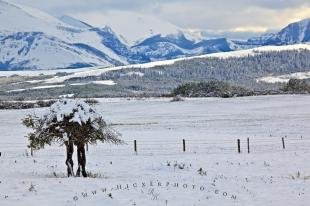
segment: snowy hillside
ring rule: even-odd
[[[114,67],[108,68],[102,68],[90,69],[86,71],[75,72],[69,75],[61,77],[53,77],[55,78],[45,80],[46,83],[60,83],[65,81],[69,79],[76,78],[92,76],[99,76],[104,73],[111,71],[123,70],[133,68],[152,68],[156,69],[157,66],[171,65],[177,62],[195,59],[219,58],[247,57],[250,56],[259,55],[260,53],[267,52],[290,51],[306,50],[310,51],[310,44],[295,44],[297,45],[277,46],[265,46],[252,49],[238,51],[226,52],[211,54],[204,55],[192,57],[182,58],[170,60],[152,62],[143,64],[136,64],[125,66]]]
[[[295,44],[297,45],[275,46],[267,46],[244,50],[211,54],[168,60],[152,62],[141,64],[134,64],[121,66],[101,67],[100,66],[91,68],[58,70],[22,71],[0,72],[0,98],[4,99],[15,100],[21,98],[27,99],[56,98],[69,94],[78,97],[114,97],[137,96],[152,96],[169,95],[176,87],[187,82],[208,81],[214,79],[242,86],[250,90],[261,91],[265,91],[268,89],[281,92],[280,87],[284,86],[279,84],[273,85],[264,83],[275,79],[286,80],[278,82],[286,82],[287,78],[294,77],[290,74],[301,72],[306,73],[310,71],[310,66],[309,62],[310,54],[310,44]],[[61,60],[62,56],[56,57]]]
[[[1,32],[9,31],[12,32],[33,32],[44,31],[49,34],[58,36],[62,32],[56,27],[65,27],[69,26],[59,20],[39,10],[21,5],[13,4],[0,0],[0,11],[1,11],[0,15],[1,19],[0,24],[1,28]]]
[[[258,55],[261,53],[266,52],[275,52],[282,51],[305,50],[309,50],[310,52],[310,44],[294,44],[294,45],[274,46],[263,46],[251,49],[237,51],[227,52],[218,53],[206,55],[201,56],[204,57],[214,57],[221,58],[240,57],[245,57],[249,56]]]
[[[53,68],[76,68],[99,65],[110,66],[121,63],[112,59],[104,53],[96,50],[96,55],[89,52],[88,48],[85,48],[81,45],[70,44],[51,36],[47,36],[46,34],[39,32],[32,32],[28,33],[20,32],[5,36],[0,39],[1,46],[0,50],[2,54],[6,54],[0,56],[1,62],[0,69],[7,70],[22,70],[26,69],[45,70]]]
[[[62,16],[59,19],[63,22],[74,27],[83,29],[87,29],[92,28],[92,26],[87,24],[84,22],[76,19],[70,16],[66,15]]]

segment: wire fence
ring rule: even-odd
[[[269,139],[265,138],[227,139],[168,139],[170,140],[160,139],[152,140],[144,139],[127,141],[125,144],[121,145],[104,144],[92,145],[87,145],[88,151],[86,152],[93,154],[109,156],[118,155],[162,155],[186,153],[218,154],[247,153],[269,153],[281,151],[310,151],[310,138],[273,138],[275,137]],[[17,151],[21,155],[30,155],[34,152],[34,155],[47,156],[51,154],[56,155],[65,155],[64,147],[52,146],[47,147],[43,150],[32,152],[30,148],[27,148],[26,143],[0,143],[0,151],[2,156],[6,154],[16,155]]]

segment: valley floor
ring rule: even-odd
[[[89,205],[168,205],[183,206],[196,205],[261,205],[272,206],[283,205],[306,206],[310,201],[310,164],[309,160],[310,150],[310,96],[296,95],[278,96],[264,96],[227,99],[207,98],[187,99],[181,102],[169,102],[170,99],[160,98],[142,100],[112,99],[99,99],[100,104],[95,107],[115,129],[122,133],[126,145],[117,146],[100,144],[90,146],[87,155],[87,168],[94,178],[66,178],[65,155],[64,147],[52,146],[40,151],[35,151],[32,158],[26,147],[27,141],[25,137],[27,130],[21,124],[21,118],[32,112],[39,114],[45,109],[13,110],[0,110],[0,205],[10,206],[21,205],[66,205],[70,206]],[[237,151],[237,139],[241,139],[241,155]],[[250,139],[250,154],[247,153],[246,139]],[[133,140],[137,140],[137,155],[133,150]],[[186,141],[186,151],[183,152],[182,139]],[[281,137],[285,139],[285,150],[282,144]]]

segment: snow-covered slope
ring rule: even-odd
[[[35,9],[24,6],[13,4],[0,0],[0,23],[1,31],[5,31],[16,32],[20,31],[27,32],[33,32],[44,31],[50,34],[55,34],[59,32],[57,27],[66,27],[69,26],[55,18],[45,13]]]
[[[159,61],[141,64],[136,64],[124,66],[115,67],[107,68],[102,68],[90,69],[86,71],[79,71],[69,75],[60,77],[56,77],[49,79],[42,81],[49,84],[61,83],[69,79],[93,76],[99,76],[107,72],[112,71],[133,68],[156,68],[163,65],[171,65],[175,63],[180,61],[184,61],[193,59],[208,58],[231,58],[235,57],[235,58],[252,56],[257,55],[264,52],[271,52],[299,50],[310,50],[310,44],[296,44],[298,45],[276,46],[265,46],[252,49],[237,51],[226,52],[210,54],[191,57],[181,58],[170,60]]]
[[[59,18],[62,22],[63,22],[74,27],[85,29],[93,28],[92,27],[92,26],[86,23],[76,19],[72,17],[67,15],[64,15]]]
[[[207,55],[203,55],[198,58],[206,57],[226,58],[237,57],[244,57],[256,55],[259,55],[260,53],[267,52],[287,51],[296,50],[309,50],[310,52],[310,44],[294,44],[294,45],[274,46],[264,46],[251,49],[235,51],[218,53],[211,54]],[[197,58],[198,57],[191,57],[193,58]]]
[[[55,37],[49,36],[41,32],[16,32],[18,33],[13,33],[4,37],[0,37],[0,44],[1,46],[0,51],[2,55],[0,57],[0,70],[21,70],[28,69],[45,70],[53,68],[75,68],[98,65],[111,66],[120,63],[112,59],[105,54],[91,47],[83,47],[83,45],[73,44],[69,44]],[[92,54],[90,49],[93,49],[96,54]]]

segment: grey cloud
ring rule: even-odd
[[[175,3],[181,5],[189,2],[192,4],[204,4],[209,1],[195,0],[190,1],[186,0],[168,0],[170,1],[164,0],[86,0],[65,0],[67,1],[59,0],[55,0],[48,2],[44,2],[40,0],[29,0],[25,1],[19,0],[11,0],[13,1],[31,5],[39,7],[43,7],[53,9],[57,9],[61,10],[65,9],[76,10],[74,9],[83,10],[94,10],[92,9],[100,10],[98,9],[107,10],[123,10],[132,11],[143,10],[143,11],[152,9],[157,8],[157,9],[171,3]]]
[[[50,1],[34,0],[11,0],[12,2],[16,2],[36,7],[42,8],[46,10],[52,10],[55,12],[61,12],[65,10],[69,10],[73,11],[77,9],[78,11],[85,10],[90,10],[97,9],[107,10],[111,9],[118,10],[137,10],[152,9],[156,8],[157,11],[159,7],[165,7],[165,5],[173,4],[182,5],[186,5],[190,4],[194,6],[197,5],[202,7],[219,8],[239,7],[240,9],[254,6],[269,9],[275,9],[275,10],[288,8],[297,7],[301,5],[310,5],[309,0],[168,0],[170,1],[164,0],[54,0]]]
[[[306,8],[310,9],[310,0],[53,0],[49,1],[37,0],[7,0],[38,8],[58,16],[66,13],[103,12],[114,10],[123,11],[130,11],[148,14],[170,22],[181,27],[208,30],[228,30],[239,27],[257,27],[280,28],[293,20],[310,16],[305,16],[304,11],[302,15],[298,16],[298,12],[302,9]]]

